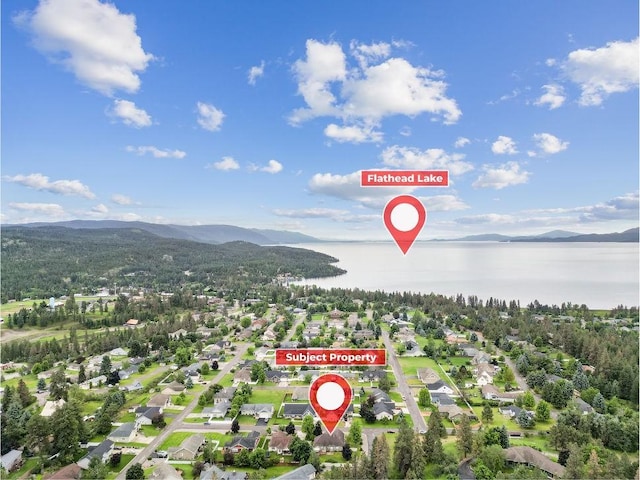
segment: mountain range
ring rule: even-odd
[[[438,239],[433,241],[487,241],[510,242],[640,242],[640,229],[637,227],[622,232],[618,232],[602,234],[582,234],[561,230],[556,230],[533,236],[510,236],[499,234],[488,234],[474,235],[451,239]]]

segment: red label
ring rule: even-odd
[[[445,170],[423,170],[419,171],[413,170],[363,170],[361,173],[361,186],[406,186],[429,187],[449,187],[449,172]]]
[[[332,349],[312,348],[310,349],[276,349],[275,362],[276,366],[303,366],[308,365],[331,366],[342,366],[347,365],[364,366],[382,366],[386,365],[386,349]]]

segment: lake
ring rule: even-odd
[[[637,243],[511,243],[489,242],[416,242],[405,256],[393,242],[330,242],[300,245],[296,246],[325,253],[339,259],[337,266],[347,270],[345,275],[320,279],[305,279],[297,284],[313,284],[325,288],[356,288],[372,290],[443,294],[449,296],[461,293],[466,297],[472,294],[485,301],[490,297],[508,301],[518,299],[523,307],[536,299],[543,304],[560,304],[565,301],[580,305],[585,304],[592,309],[609,309],[620,305],[639,306],[639,247]]]

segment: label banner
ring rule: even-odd
[[[446,170],[363,170],[361,173],[361,187],[374,186],[404,186],[427,187],[449,187],[449,172]]]
[[[387,364],[386,349],[351,349],[311,348],[309,349],[275,349],[275,364],[278,366],[305,366],[309,365],[320,366],[383,366]]]

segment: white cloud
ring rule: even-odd
[[[593,222],[607,220],[619,220],[623,219],[634,220],[638,220],[640,211],[639,209],[640,201],[638,192],[626,194],[608,201],[604,203],[600,203],[592,206],[582,207],[579,219],[582,222]]]
[[[159,149],[154,146],[140,146],[136,147],[132,146],[127,146],[126,151],[135,153],[138,155],[142,156],[149,153],[156,158],[176,158],[181,159],[186,156],[186,152],[179,150],[172,150],[164,149],[166,150]]]
[[[374,125],[362,126],[353,125],[345,126],[340,126],[332,123],[327,126],[324,131],[325,136],[340,143],[350,142],[356,144],[369,142],[374,143],[381,142],[383,139],[383,133],[375,129]]]
[[[343,128],[361,124],[378,125],[384,117],[398,115],[413,117],[427,112],[447,124],[456,122],[462,114],[454,100],[446,96],[447,84],[442,80],[443,72],[413,65],[403,58],[390,57],[392,45],[381,43],[366,45],[351,42],[350,52],[356,61],[348,64],[347,57],[341,46],[335,42],[323,43],[309,38],[306,43],[306,57],[295,62],[293,71],[298,84],[298,92],[304,99],[306,107],[294,110],[288,119],[294,126],[317,117],[333,117],[341,120],[344,124]],[[347,137],[359,141],[359,136]],[[336,130],[328,129],[325,134]]]
[[[141,39],[136,32],[136,20],[134,15],[120,13],[115,5],[94,0],[41,0],[35,10],[21,13],[13,18],[17,24],[27,29],[32,34],[34,47],[54,62],[59,63],[72,72],[81,83],[105,95],[112,95],[115,90],[122,90],[131,93],[137,92],[141,83],[138,73],[143,72],[154,57],[143,50]]]
[[[495,167],[488,165],[483,165],[483,172],[472,185],[475,188],[488,188],[501,189],[506,187],[524,183],[528,181],[530,173],[525,171],[521,171],[518,162],[508,162],[499,166]]]
[[[407,126],[403,126],[399,131],[399,134],[403,136],[407,137],[411,136],[412,132],[411,128]]]
[[[543,153],[548,154],[555,154],[567,149],[570,142],[562,141],[558,138],[551,134],[547,133],[542,133],[538,134],[534,134],[533,138],[536,143],[538,147]]]
[[[470,141],[468,138],[464,137],[458,137],[455,142],[454,145],[455,148],[462,148],[470,143]]]
[[[420,199],[427,211],[437,212],[448,211],[456,211],[471,208],[462,200],[454,195],[434,195],[436,196],[426,197],[421,196]]]
[[[518,153],[515,141],[509,137],[505,136],[499,136],[497,140],[492,144],[492,152],[495,154],[508,154],[510,155]]]
[[[124,124],[137,128],[147,127],[152,125],[152,120],[149,114],[144,110],[137,107],[134,102],[116,99],[110,112],[111,115],[119,118]]]
[[[346,210],[331,209],[323,208],[307,208],[309,209],[288,210],[276,209],[272,212],[278,216],[290,218],[303,219],[329,219],[337,222],[360,223],[369,222],[377,220],[380,220],[380,215],[371,215],[353,214]]]
[[[36,190],[69,196],[79,196],[90,199],[94,199],[95,195],[89,188],[78,180],[59,180],[51,182],[48,176],[38,173],[27,175],[6,176],[2,179],[12,183],[16,183]]]
[[[133,202],[131,198],[125,195],[119,194],[115,194],[111,196],[111,201],[119,205],[129,205],[133,204]]]
[[[456,223],[467,225],[486,224],[494,225],[507,224],[511,224],[516,221],[516,217],[511,215],[495,214],[491,213],[489,214],[483,214],[472,216],[462,217],[455,219]]]
[[[267,165],[262,167],[252,164],[249,167],[249,171],[254,172],[259,171],[267,173],[274,174],[279,173],[283,168],[282,164],[276,160],[271,159]]]
[[[546,91],[533,103],[538,106],[543,106],[548,105],[550,111],[551,110],[561,107],[564,102],[566,98],[564,94],[564,90],[562,86],[555,84],[551,84],[547,85],[543,85],[542,88]]]
[[[591,106],[600,105],[610,94],[615,93],[625,92],[638,87],[640,66],[639,39],[637,38],[628,42],[620,41],[609,42],[603,47],[595,49],[581,49],[571,52],[563,63],[561,67],[570,80],[578,85],[582,91],[579,103],[585,106]]]
[[[259,66],[252,66],[249,71],[248,74],[248,83],[251,85],[255,85],[257,79],[263,76],[264,72],[265,62],[263,61],[262,60]]]
[[[95,206],[90,210],[94,213],[101,214],[105,214],[109,212],[108,208],[103,204],[99,204]]]
[[[37,214],[43,214],[49,216],[57,217],[61,217],[65,215],[63,207],[58,204],[50,203],[30,203],[12,202],[8,204],[11,209],[23,212],[29,212]]]
[[[406,147],[396,145],[387,148],[381,153],[381,157],[385,165],[392,167],[421,170],[432,169],[439,169],[448,170],[451,175],[460,175],[474,169],[472,164],[463,161],[466,155],[457,153],[449,154],[441,149],[429,149],[422,151],[416,148]]]
[[[221,128],[225,115],[223,112],[212,105],[201,102],[197,102],[197,107],[199,117],[197,120],[199,125],[204,129],[210,131],[217,131]]]
[[[214,163],[207,167],[225,171],[236,170],[240,168],[240,166],[237,161],[232,158],[227,156],[228,157],[224,157],[219,161]]]

